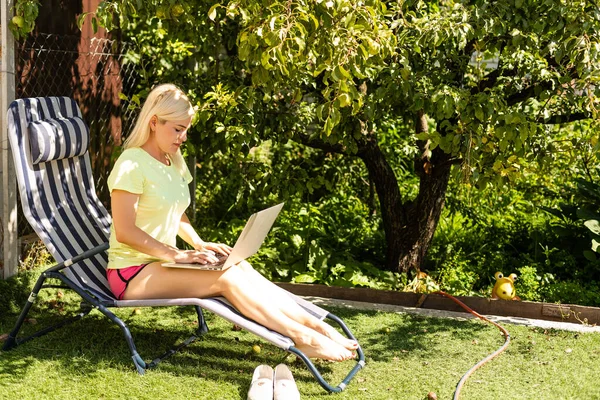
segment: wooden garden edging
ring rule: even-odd
[[[451,300],[439,294],[423,294],[364,288],[350,288],[311,284],[297,284],[280,282],[276,284],[289,292],[302,296],[311,296],[372,303],[376,303],[450,311],[461,312],[467,312]],[[543,303],[524,301],[493,300],[489,298],[462,296],[455,297],[479,313],[485,315],[492,315],[544,320],[560,322],[569,322],[579,324],[600,324],[600,308],[566,304]]]

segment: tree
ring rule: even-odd
[[[264,139],[283,144],[289,140],[330,153],[361,158],[377,191],[387,242],[387,269],[403,271],[419,268],[427,252],[443,208],[447,188],[453,169],[468,184],[482,185],[513,178],[529,160],[540,157],[552,125],[588,119],[598,122],[600,63],[600,10],[596,2],[579,0],[418,1],[274,0],[259,2],[243,0],[213,4],[202,1],[185,3],[150,1],[105,1],[99,6],[98,19],[110,29],[115,13],[126,23],[130,16],[150,21],[156,16],[161,19],[163,36],[176,32],[181,46],[189,46],[189,60],[203,60],[209,82],[199,83],[191,89],[200,101],[202,132],[210,128],[215,134],[203,136],[208,147],[246,151]],[[400,183],[387,157],[385,125],[396,120],[413,143],[413,169],[420,182],[416,197],[401,196]],[[279,183],[266,176],[265,184]]]

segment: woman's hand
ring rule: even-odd
[[[209,251],[226,256],[227,256],[231,253],[232,249],[231,247],[225,244],[219,243],[208,242],[204,242],[199,248],[196,249],[199,251]]]
[[[198,263],[203,264],[212,263],[216,263],[219,261],[214,252],[210,250],[205,250],[201,251],[197,250],[178,250],[173,260],[178,263]]]

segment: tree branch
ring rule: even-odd
[[[347,155],[346,146],[338,143],[332,144],[326,142],[319,138],[315,137],[310,137],[309,135],[300,133],[294,133],[293,140],[304,145],[314,148],[322,150],[328,152],[342,154]]]
[[[594,118],[592,114],[588,112],[577,112],[572,114],[560,115],[554,115],[549,118],[543,119],[545,118],[541,118],[535,121],[538,123],[549,124],[560,124],[578,121]]]
[[[475,95],[482,92],[486,89],[493,87],[496,83],[499,77],[500,77],[500,73],[499,69],[495,69],[489,73],[479,82],[477,86],[471,89],[471,95]]]
[[[518,69],[506,70],[501,75],[500,66],[500,58],[498,68],[490,72],[481,80],[477,86],[471,89],[471,94],[474,95],[492,87],[496,84],[499,78],[504,77],[513,77],[517,75]],[[523,91],[513,94],[506,100],[510,103],[512,100],[512,105],[525,100],[531,98],[537,85],[533,85]],[[555,59],[548,57],[546,59],[548,66],[558,70],[562,68],[560,64],[557,63]],[[564,73],[571,75],[573,79],[577,79],[578,75],[575,67],[565,69]],[[543,85],[550,85],[550,82],[544,82],[539,84],[543,91],[549,87]]]
[[[547,81],[545,82],[541,82],[530,86],[524,89],[509,96],[506,100],[508,106],[512,106],[518,103],[520,103],[534,96],[536,91],[551,90],[553,86],[552,82]]]

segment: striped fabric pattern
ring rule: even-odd
[[[30,133],[30,140],[32,163],[34,164],[84,155],[89,146],[89,129],[80,117],[73,117],[71,118],[60,118],[36,121],[32,121],[29,125]]]
[[[68,97],[48,97],[19,99],[11,103],[8,110],[9,138],[13,153],[22,206],[25,217],[56,260],[60,262],[73,257],[108,241],[111,217],[96,195],[87,145],[89,138],[88,128],[70,131],[70,127],[65,125],[69,134],[54,132],[40,129],[32,136],[30,127],[39,126],[41,121],[55,120],[59,125],[68,119],[72,121],[76,119],[82,122],[82,114],[76,102]],[[72,280],[104,300],[113,298],[104,273],[108,258],[105,252],[65,269],[65,273]],[[58,141],[66,146],[54,145],[55,152],[50,151],[46,154],[58,154],[58,158],[48,156],[46,161],[41,157],[38,163],[34,163],[31,141],[35,135],[37,143],[50,143],[51,139],[42,137],[44,134],[64,137]],[[85,139],[85,143],[71,145],[70,138],[78,140]],[[72,158],[64,158],[68,148],[74,149]]]
[[[111,217],[96,195],[88,151],[89,131],[81,118],[81,112],[74,100],[66,97],[49,97],[19,99],[11,103],[8,113],[9,135],[24,215],[57,262],[61,262],[108,242],[111,221]],[[107,253],[103,252],[65,268],[64,272],[71,280],[109,306],[126,307],[184,305],[196,305],[212,311],[284,349],[294,344],[290,339],[253,322],[240,314],[231,304],[221,297],[205,299],[116,300],[109,288],[106,277]],[[320,319],[324,319],[328,312],[280,288],[296,300],[300,306]],[[44,126],[47,122],[56,127],[61,126],[62,132],[32,127]],[[31,140],[36,140],[38,145],[31,145]]]

